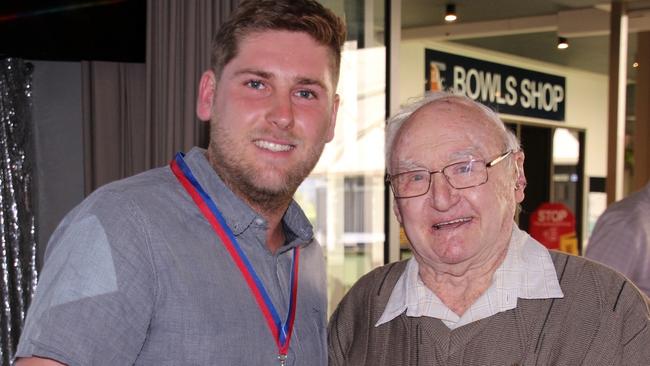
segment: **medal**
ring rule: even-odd
[[[292,248],[293,256],[291,268],[289,308],[286,319],[283,323],[264,286],[249,260],[237,241],[214,202],[197,181],[188,165],[184,161],[182,152],[177,154],[170,164],[171,169],[178,180],[185,189],[214,230],[240,271],[260,309],[275,340],[278,348],[278,359],[281,366],[286,366],[287,355],[290,343],[295,317],[298,285],[299,247]]]

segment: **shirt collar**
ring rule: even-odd
[[[423,283],[418,274],[418,264],[414,257],[410,259],[405,270],[394,287],[386,307],[376,326],[383,324],[390,321],[406,311],[406,315],[414,317],[426,316],[440,319],[451,329],[479,320],[516,307],[518,298],[533,299],[561,298],[564,296],[561,290],[553,262],[547,249],[523,231],[513,224],[512,234],[506,256],[503,262],[495,272],[492,283],[485,293],[460,317],[452,311],[430,290]]]
[[[228,188],[210,164],[206,156],[206,150],[194,146],[185,156],[185,161],[200,184],[215,203],[234,235],[238,236],[254,224],[265,226],[267,221]],[[297,239],[303,243],[311,241],[313,234],[313,227],[298,204],[293,199],[283,217],[283,224],[288,235],[287,242],[292,243]]]

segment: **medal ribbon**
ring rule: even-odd
[[[299,255],[299,246],[293,249],[290,283],[291,289],[287,318],[283,324],[264,286],[254,269],[214,202],[204,190],[196,179],[183,158],[184,154],[179,152],[169,164],[176,177],[189,194],[221,240],[245,279],[259,307],[276,342],[280,355],[286,356],[289,348],[295,317],[298,281]]]

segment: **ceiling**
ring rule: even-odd
[[[420,39],[443,40],[515,55],[602,74],[608,74],[609,42],[609,3],[600,0],[402,0],[402,39]],[[628,44],[628,79],[634,79],[637,71],[632,67],[636,51],[636,31],[640,29],[646,31],[650,31],[650,1],[646,0],[624,1],[629,14],[630,30]],[[447,3],[455,3],[458,20],[452,24],[445,23],[443,17]],[[556,45],[558,35],[567,37],[570,45],[569,49],[557,50]]]
[[[414,36],[460,43],[608,75],[609,23],[606,8],[608,4],[605,0],[402,0],[402,35],[404,40]],[[21,0],[0,0],[0,56],[13,56],[32,59],[67,60],[91,59],[117,61],[144,62],[146,46],[146,0],[51,0],[47,1]],[[570,46],[567,50],[559,50],[555,47],[558,35],[568,26],[583,23],[594,14],[569,12],[578,11],[600,11],[600,30],[576,36],[576,29],[567,30]],[[636,15],[630,17],[630,23],[647,23],[650,31],[650,0],[625,1],[625,5]],[[455,3],[459,19],[452,25],[445,25],[443,14],[447,2]],[[633,79],[636,71],[630,66],[635,56],[636,44],[635,33],[630,33],[628,50],[629,78]],[[319,0],[325,3],[347,7],[354,2],[362,4],[364,0]],[[531,27],[534,22],[541,22],[541,26]]]
[[[26,0],[0,0],[0,57],[18,57],[28,59],[37,59],[62,61],[97,60],[131,62],[144,62],[146,49],[146,0],[50,0],[46,1]]]

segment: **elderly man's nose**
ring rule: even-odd
[[[430,192],[432,196],[432,201],[435,209],[441,211],[445,211],[451,207],[457,202],[458,196],[455,188],[453,188],[447,179],[442,173],[440,173],[431,175]]]

